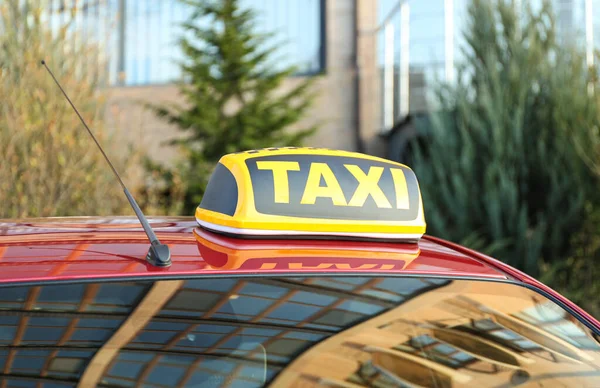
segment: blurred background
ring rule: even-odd
[[[302,145],[359,151],[406,163],[416,171],[423,194],[429,233],[486,252],[541,279],[600,318],[600,268],[596,263],[600,256],[600,156],[598,56],[600,45],[600,0],[0,0],[0,218],[78,215],[114,215],[131,213],[116,181],[39,61],[45,59],[83,114],[148,215],[191,215],[201,199],[210,172],[222,154],[253,148]]]

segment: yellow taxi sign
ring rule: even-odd
[[[286,147],[247,151],[223,156],[212,175],[201,203],[196,211],[196,219],[201,226],[212,231],[238,236],[271,238],[276,237],[302,237],[313,238],[319,236],[366,239],[380,239],[414,241],[419,239],[425,231],[422,201],[416,177],[411,169],[401,164],[383,159],[358,153],[310,148]]]

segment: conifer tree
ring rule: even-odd
[[[187,186],[185,198],[184,211],[188,213],[198,205],[206,185],[209,173],[222,155],[236,151],[274,146],[299,146],[304,139],[315,131],[315,127],[290,130],[290,126],[305,116],[313,100],[312,80],[304,80],[290,90],[282,92],[282,83],[296,72],[296,68],[279,66],[277,50],[282,44],[274,40],[273,34],[261,34],[256,32],[257,15],[254,10],[241,8],[239,0],[194,0],[186,2],[192,10],[189,19],[182,25],[187,34],[179,42],[185,58],[181,64],[183,79],[180,84],[180,91],[185,101],[182,105],[152,107],[157,114],[178,127],[184,136],[172,143],[182,148],[186,160],[179,165]]]
[[[511,1],[472,0],[469,7],[464,54],[465,60],[455,85],[442,85],[438,94],[441,111],[435,115],[430,126],[420,129],[428,133],[425,140],[414,146],[411,164],[419,178],[425,205],[428,232],[482,250],[535,275],[541,259],[550,262],[562,260],[570,251],[572,238],[582,226],[587,215],[586,206],[598,202],[598,180],[583,158],[594,154],[594,144],[598,144],[597,126],[600,116],[597,98],[590,94],[596,68],[588,70],[582,50],[558,44],[553,11],[547,0],[538,11],[527,6],[522,14]]]

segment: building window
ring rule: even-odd
[[[109,85],[134,85],[167,84],[182,79],[178,61],[182,61],[182,54],[177,42],[185,33],[180,26],[190,15],[189,6],[180,1],[152,0],[85,0],[76,9],[73,31],[79,31],[74,39],[99,45],[101,53],[97,59],[98,65],[107,68]],[[275,33],[268,45],[281,43],[277,63],[281,67],[292,65],[298,67],[298,75],[310,75],[322,72],[325,68],[324,49],[324,10],[325,0],[241,0],[241,7],[255,10],[257,17],[256,33]],[[73,5],[65,7],[61,0],[49,0],[48,17],[50,26],[55,32],[63,24]]]
[[[452,368],[457,369],[463,368],[471,363],[476,362],[475,358],[459,349],[435,339],[428,335],[419,335],[421,336],[414,337],[405,343],[393,348],[393,349],[410,353],[439,363]]]
[[[546,302],[527,309],[515,315],[517,317],[537,327],[541,327],[577,347],[581,349],[600,350],[600,345],[579,326],[569,320],[567,313],[564,310],[550,302]]]
[[[472,321],[471,324],[462,326],[467,330],[471,330],[493,340],[507,345],[514,349],[524,352],[530,352],[540,350],[540,346],[509,329],[489,319],[480,319],[482,320]]]

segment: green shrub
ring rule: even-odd
[[[542,271],[541,280],[583,308],[598,319],[600,319],[600,283],[600,267],[598,263],[600,259],[600,237],[599,233],[600,219],[600,209],[588,207],[590,214],[581,231],[573,237],[572,242],[573,249],[571,254],[553,263],[543,263],[541,267]]]
[[[53,37],[42,17],[42,8],[49,6],[46,1],[23,0],[3,0],[0,5],[0,127],[0,217],[15,218],[39,216],[90,215],[130,212],[120,187],[87,133],[51,78],[40,64],[41,58],[46,60],[101,142],[107,145],[106,150],[119,171],[125,173],[125,159],[118,156],[130,153],[115,147],[122,142],[108,136],[103,128],[102,118],[104,106],[104,96],[98,90],[102,75],[99,66],[92,64],[91,58],[97,58],[96,47],[74,44],[73,34],[77,33],[67,21]]]
[[[466,30],[465,64],[459,69],[458,82],[454,85],[442,85],[438,91],[441,113],[435,115],[430,126],[421,129],[427,136],[426,141],[414,144],[412,160],[423,194],[429,233],[482,250],[536,276],[540,258],[550,263],[563,259],[572,249],[572,238],[582,227],[587,213],[584,205],[588,202],[597,203],[598,179],[581,156],[594,154],[599,117],[599,106],[595,97],[588,93],[588,85],[592,82],[582,53],[559,45],[556,38],[553,13],[548,1],[535,13],[530,7],[520,19],[511,1],[472,0],[468,10],[468,26]]]

